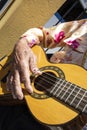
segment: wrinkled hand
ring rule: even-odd
[[[29,93],[32,93],[33,91],[30,80],[30,71],[35,74],[39,74],[41,73],[38,69],[36,65],[36,58],[32,50],[28,45],[26,40],[22,38],[23,39],[19,40],[17,44],[15,45],[13,53],[13,60],[11,72],[7,78],[7,89],[9,92],[10,90],[14,99],[15,99],[19,98],[17,99],[22,100],[23,98],[23,94],[21,86],[21,82],[25,84],[24,85],[26,89]]]

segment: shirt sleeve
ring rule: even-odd
[[[81,19],[83,20],[79,20],[67,22],[61,23],[56,26],[54,26],[50,28],[43,28],[44,40],[43,44],[42,42],[43,46],[43,47],[52,48],[58,46],[68,46],[73,49],[76,50],[81,51],[79,52],[86,51],[83,49],[86,49],[87,49],[87,47],[86,48],[84,47],[87,46],[87,43],[86,40],[87,42],[87,19]]]
[[[72,21],[68,22],[60,23],[58,25],[48,28],[42,27],[34,28],[30,29],[23,34],[22,37],[24,37],[24,35],[27,39],[30,46],[31,44],[31,47],[36,44],[38,44],[45,48],[53,48],[59,46],[68,46],[73,49],[75,49],[82,52],[82,50],[83,52],[87,43],[86,40],[87,42],[87,19],[83,19],[81,20]]]

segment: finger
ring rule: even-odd
[[[31,71],[35,74],[41,74],[41,72],[38,68],[36,62],[36,56],[33,54],[30,58],[29,62],[30,68]]]
[[[24,99],[23,98],[23,94],[20,82],[20,75],[18,69],[15,69],[14,72],[13,80],[12,85],[12,91],[15,96],[20,100]]]
[[[11,90],[11,86],[13,77],[11,73],[9,73],[8,77],[7,75],[6,83],[6,87],[7,91],[10,91]]]
[[[23,40],[19,42],[18,42],[17,46],[15,48],[14,53],[14,57],[15,63],[17,66],[19,70],[20,76],[21,79],[24,84],[25,87],[30,94],[31,92],[32,94],[33,90],[30,83],[29,67],[29,62],[28,64],[29,58],[29,54],[31,54],[32,50],[27,46],[28,45],[24,43],[27,41]]]
[[[29,69],[29,65],[27,61],[22,61],[21,59],[21,67],[20,65],[21,69],[20,67],[21,72],[22,82],[23,82],[25,87],[29,93],[32,93],[33,91],[30,81],[30,74]]]
[[[12,95],[14,99],[17,99],[17,97],[14,92],[13,89],[13,83],[12,85],[13,81],[13,74],[12,76],[11,72],[7,78],[6,87],[7,91],[11,91]]]
[[[17,97],[14,91],[14,87],[12,83],[11,86],[11,91],[13,98],[13,99],[17,99]]]

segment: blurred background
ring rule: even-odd
[[[60,22],[70,21],[72,20],[86,18],[87,16],[87,0],[49,0],[43,0],[45,1],[37,0],[0,0],[0,57],[2,57],[12,51],[14,45],[20,36],[22,34],[27,30],[30,28],[35,27],[42,26],[49,27],[57,24]],[[50,51],[46,53],[53,53]]]

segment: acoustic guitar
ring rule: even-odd
[[[47,59],[43,49],[39,46],[35,46],[32,48],[37,57],[37,65],[42,72],[42,74],[41,75],[37,75],[31,74],[31,83],[34,91],[33,94],[29,95],[24,88],[23,84],[22,84],[25,100],[29,109],[34,117],[36,119],[40,122],[47,125],[62,125],[67,123],[73,120],[79,116],[79,115],[83,115],[87,116],[87,71],[82,67],[77,65],[71,64],[66,64],[60,63],[58,64],[50,63]],[[6,78],[9,73],[12,60],[10,55],[8,56],[6,56],[1,60],[0,65],[0,95],[3,96],[11,94],[6,91]]]

